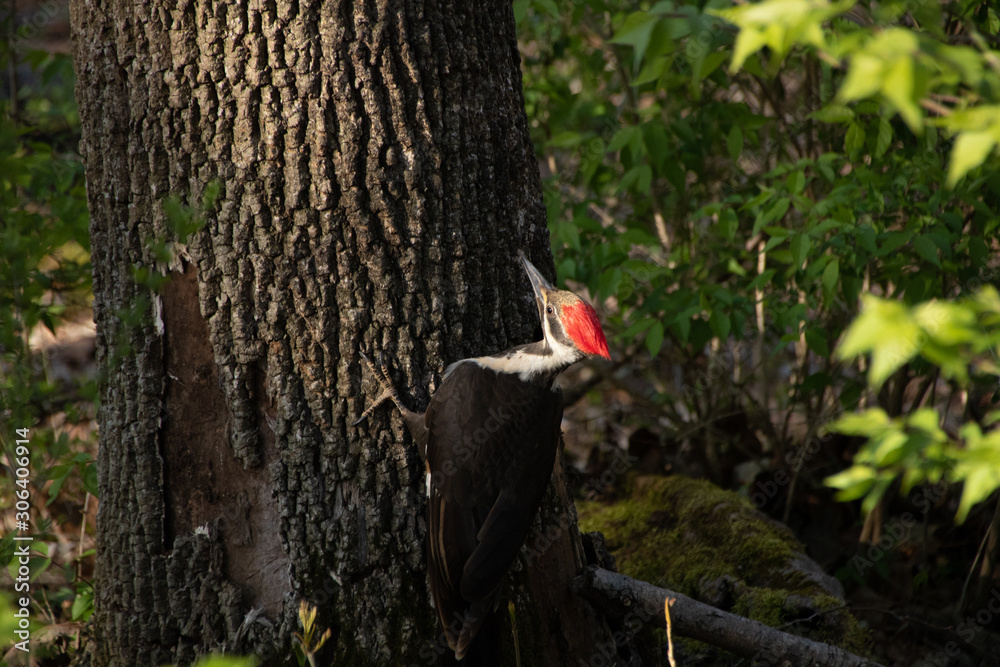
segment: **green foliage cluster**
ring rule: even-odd
[[[299,667],[317,667],[317,655],[332,635],[332,631],[328,628],[322,631],[316,621],[317,615],[317,608],[310,605],[304,599],[300,603],[298,618],[303,632],[294,634],[293,650]]]
[[[91,615],[93,599],[90,583],[79,577],[79,562],[93,556],[93,551],[76,553],[74,563],[55,555],[62,509],[52,504],[70,487],[80,497],[98,492],[92,444],[69,435],[69,427],[93,419],[96,381],[69,382],[51,377],[44,356],[28,342],[42,327],[55,334],[65,319],[88,313],[90,305],[91,273],[86,196],[82,163],[76,149],[79,138],[79,123],[73,93],[74,74],[69,56],[19,50],[22,41],[0,51],[0,71],[17,73],[16,79],[6,78],[4,94],[0,98],[0,425],[0,451],[4,465],[0,480],[5,535],[0,536],[0,566],[17,569],[17,562],[11,562],[14,550],[12,517],[14,492],[30,486],[32,550],[30,565],[33,590],[47,601],[37,620],[51,622],[84,621]],[[13,474],[15,439],[26,437],[30,443],[30,477],[18,480]],[[49,580],[65,582],[41,591],[40,576],[47,571]],[[66,428],[51,428],[53,419]]]
[[[771,0],[749,3],[724,0],[634,2],[588,0],[563,13],[548,0],[518,0],[514,5],[524,46],[525,92],[535,140],[547,167],[547,207],[560,279],[584,284],[598,300],[615,299],[607,320],[629,357],[651,356],[649,384],[677,433],[699,431],[699,447],[711,447],[711,423],[730,410],[748,415],[749,426],[763,435],[765,452],[794,447],[792,423],[807,423],[807,438],[841,413],[854,411],[869,398],[862,365],[834,353],[835,345],[869,293],[908,309],[931,299],[938,306],[998,279],[1000,176],[996,150],[1000,130],[1000,18],[991,2]],[[932,352],[927,363],[880,366],[876,400],[892,418],[916,409],[902,401],[906,385],[937,378]],[[680,383],[663,381],[665,362],[680,370]]]
[[[864,508],[870,512],[898,478],[905,494],[918,483],[936,483],[943,478],[965,482],[956,518],[963,521],[973,505],[985,499],[1000,486],[1000,430],[994,427],[1000,420],[1000,410],[989,410],[959,426],[952,436],[942,427],[939,412],[932,407],[918,407],[903,416],[891,418],[882,407],[874,407],[859,413],[846,415],[829,426],[834,431],[867,439],[850,468],[830,478],[827,483],[841,490],[840,499],[849,500],[864,497]],[[837,353],[842,359],[870,353],[869,382],[877,389],[891,374],[917,358],[963,391],[983,395],[973,382],[986,383],[986,393],[1000,381],[1000,295],[992,285],[956,302],[929,301],[913,306],[868,295],[862,311],[847,332]]]
[[[81,132],[73,92],[75,79],[70,57],[23,50],[23,39],[0,51],[1,70],[18,72],[9,89],[13,97],[0,99],[0,358],[0,422],[8,428],[0,431],[0,442],[6,474],[0,475],[0,499],[12,499],[15,491],[29,489],[35,508],[31,513],[32,555],[30,565],[33,594],[46,601],[33,624],[85,622],[93,612],[93,588],[81,574],[95,552],[79,548],[69,563],[50,546],[67,538],[59,535],[64,512],[80,515],[85,494],[98,495],[95,443],[69,436],[74,426],[94,420],[99,377],[70,382],[52,377],[44,354],[32,348],[30,341],[42,326],[55,336],[66,321],[88,317],[92,297],[89,228],[83,165],[76,151]],[[151,294],[119,313],[125,328],[108,361],[111,367],[130,350],[128,333],[149,317],[150,296],[164,285],[168,268],[178,254],[186,253],[185,242],[204,225],[204,213],[214,207],[221,185],[213,181],[192,207],[172,195],[163,201],[163,234],[147,241],[158,265],[155,271],[137,269],[133,278]],[[11,472],[16,428],[30,432],[30,477],[19,481]],[[3,514],[5,534],[0,536],[0,565],[16,573],[14,523]],[[58,585],[38,583],[45,572],[49,581],[64,582]]]
[[[80,125],[72,95],[73,74],[70,59],[33,52],[28,57],[38,81],[19,90],[16,116],[10,100],[0,100],[0,191],[0,360],[4,370],[0,384],[0,412],[14,424],[30,427],[60,389],[38,379],[38,365],[30,360],[26,338],[39,323],[54,332],[67,308],[84,305],[90,291],[88,217],[82,164],[75,150]]]

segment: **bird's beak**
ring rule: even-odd
[[[547,293],[554,290],[553,286],[543,277],[536,267],[528,260],[523,251],[519,251],[519,255],[532,286],[539,312],[540,321],[544,321],[544,315]]]
[[[548,282],[526,257],[522,251],[519,254],[535,294],[536,298],[540,301],[544,302],[544,294],[554,289],[552,285]]]

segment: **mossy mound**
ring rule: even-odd
[[[802,546],[788,528],[756,510],[745,498],[701,480],[659,476],[636,478],[631,482],[627,496],[613,503],[591,502],[577,503],[581,530],[602,532],[621,573],[684,594],[717,607],[819,641],[835,644],[855,653],[866,654],[867,634],[844,608],[842,586],[805,555]]]

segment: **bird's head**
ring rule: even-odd
[[[555,289],[529,261],[524,254],[520,252],[520,257],[530,280],[534,293],[544,336],[549,348],[557,352],[567,353],[571,350],[578,352],[578,358],[585,356],[599,356],[610,360],[607,342],[594,308],[572,292]]]

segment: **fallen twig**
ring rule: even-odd
[[[666,622],[666,630],[668,645],[668,661],[671,667],[677,667],[674,656],[671,617],[669,608],[676,600],[667,596],[664,601],[664,611]]]
[[[779,664],[783,661],[796,665],[809,665],[813,667],[882,667],[876,663],[833,646],[780,631],[758,622],[726,612],[683,595],[594,566],[588,566],[573,582],[574,591],[605,609],[612,608],[623,614],[627,611],[656,623],[665,621],[664,600],[672,597],[671,629],[679,635],[702,641],[742,656],[758,656],[766,658],[771,664]]]

